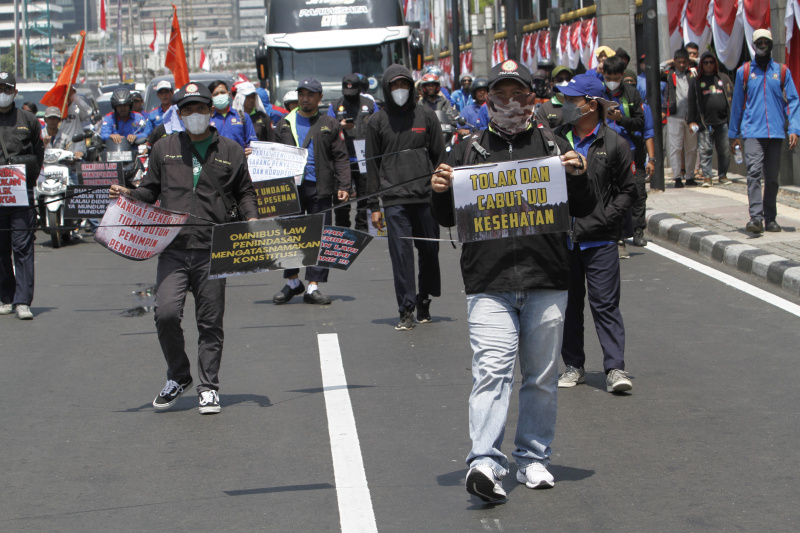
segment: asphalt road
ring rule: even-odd
[[[627,330],[627,365],[634,384],[632,395],[618,396],[605,393],[601,356],[589,318],[587,384],[559,393],[558,424],[552,466],[556,487],[534,492],[515,482],[514,471],[503,481],[510,498],[505,505],[485,506],[464,491],[465,457],[469,449],[467,403],[471,380],[465,303],[456,250],[442,245],[444,293],[431,307],[435,322],[399,333],[386,241],[374,241],[348,272],[333,272],[324,292],[333,298],[333,305],[315,308],[296,300],[282,307],[273,306],[270,296],[282,286],[280,272],[230,278],[228,283],[220,415],[199,416],[195,393],[185,394],[171,411],[155,413],[150,404],[165,382],[165,369],[151,312],[125,317],[122,313],[141,304],[133,294],[154,284],[156,261],[134,262],[117,257],[89,240],[54,250],[41,233],[36,244],[36,292],[31,323],[0,316],[0,400],[3,411],[0,435],[0,531],[341,531],[339,504],[350,488],[336,485],[328,420],[317,335],[336,333],[360,446],[343,451],[361,459],[378,532],[551,531],[797,531],[800,524],[795,498],[800,491],[799,423],[798,317],[645,249],[623,263],[623,314]],[[503,450],[510,455],[517,414],[514,397]],[[197,343],[191,302],[185,316],[188,347]]]

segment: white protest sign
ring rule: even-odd
[[[146,260],[162,252],[175,238],[188,218],[188,214],[177,213],[124,196],[120,196],[115,204],[109,205],[95,234],[95,241],[111,251],[132,260]]]
[[[365,139],[354,139],[354,147],[356,152],[356,156],[358,161],[359,172],[362,174],[367,174],[366,155],[366,143]]]
[[[251,142],[250,147],[252,151],[247,160],[251,179],[255,182],[278,178],[294,176],[296,184],[300,185],[307,161],[308,153],[307,149],[277,143],[261,142]]]
[[[7,165],[5,166],[0,166],[0,206],[28,206],[28,199],[26,179],[26,165]]]
[[[454,169],[453,190],[458,236],[460,243],[567,231],[570,222],[565,171],[558,157],[549,157],[458,168]]]

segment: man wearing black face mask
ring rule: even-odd
[[[755,60],[745,64],[737,70],[731,107],[731,114],[728,134],[732,150],[741,149],[740,136],[744,139],[744,156],[747,169],[747,176],[750,220],[745,227],[748,232],[760,234],[765,230],[778,233],[782,229],[776,220],[777,212],[776,200],[779,187],[778,182],[782,146],[785,135],[785,122],[788,117],[789,149],[795,149],[800,131],[800,112],[798,108],[798,95],[789,70],[771,59],[772,37],[770,30],[760,29],[753,32],[753,40],[756,50]],[[762,172],[765,183],[763,198],[761,186]]]
[[[438,256],[439,246],[435,240],[411,240],[407,238],[439,239],[439,228],[430,213],[430,181],[418,179],[431,173],[447,156],[439,119],[426,105],[417,105],[412,76],[403,65],[393,64],[385,70],[382,83],[383,94],[387,96],[385,107],[369,120],[366,130],[367,181],[369,195],[393,187],[380,195],[385,212],[395,289],[400,320],[395,329],[399,331],[407,331],[415,327],[414,309],[419,323],[431,322],[430,308],[431,296],[440,296],[441,282]],[[372,214],[372,224],[377,228],[382,227],[378,197],[368,199]],[[415,284],[414,250],[415,246],[419,256],[419,286]]]

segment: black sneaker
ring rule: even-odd
[[[204,391],[199,394],[199,410],[200,414],[215,414],[220,412],[221,408],[219,402],[219,396],[217,391],[211,390]]]
[[[432,320],[429,309],[431,301],[431,299],[422,299],[417,301],[417,322],[422,323],[430,323]]]
[[[768,232],[781,232],[782,230],[781,226],[774,220],[771,220],[766,222],[765,229]]]
[[[179,397],[192,385],[192,380],[191,376],[177,380],[168,380],[165,386],[153,402],[154,409],[167,409],[174,405]]]
[[[407,331],[413,329],[415,326],[413,310],[407,310],[401,314],[401,318],[399,323],[395,326],[395,330],[402,331]]]
[[[641,228],[634,229],[632,243],[635,246],[639,247],[643,247],[647,245],[647,242],[644,237],[643,229]]]
[[[676,178],[674,187],[677,189],[678,188],[683,188],[684,186],[684,184],[681,178]]]
[[[280,292],[276,293],[273,297],[273,302],[276,304],[282,304],[286,303],[292,299],[296,295],[302,294],[306,290],[304,285],[301,281],[295,289],[291,288],[288,284],[283,287]]]
[[[758,219],[751,219],[746,225],[746,231],[755,234],[761,234],[764,232],[764,228],[762,220]]]
[[[331,303],[331,298],[322,294],[319,290],[317,290],[310,293],[305,293],[303,297],[304,303],[309,304],[326,305]]]
[[[687,185],[685,186],[690,186],[695,187],[693,186],[698,186],[698,182],[693,178],[687,178],[685,184]]]

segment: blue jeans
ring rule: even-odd
[[[467,458],[467,464],[471,467],[482,465],[490,466],[500,478],[507,475],[509,466],[507,458],[501,451],[514,375],[514,366],[518,353],[522,378],[519,396],[519,416],[513,456],[518,467],[524,467],[535,462],[548,464],[556,424],[557,359],[561,349],[564,318],[567,301],[567,291],[547,290],[526,290],[467,295],[470,341],[474,353],[472,366],[473,386],[469,401],[469,417],[472,448]]]

